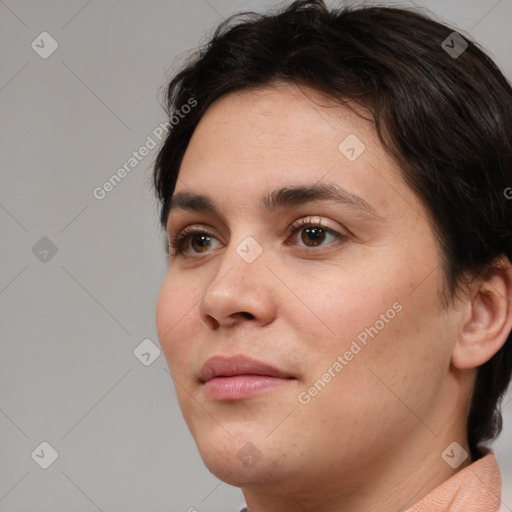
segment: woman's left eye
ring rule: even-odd
[[[337,240],[344,240],[346,237],[329,228],[324,226],[319,222],[312,222],[308,219],[304,219],[288,228],[290,233],[291,233],[293,238],[297,239],[297,235],[301,235],[299,237],[301,243],[296,244],[303,247],[316,247],[330,244],[325,242],[331,242]],[[287,246],[292,244],[286,243]]]

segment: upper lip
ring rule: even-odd
[[[286,372],[267,363],[243,356],[227,356],[217,355],[208,359],[202,367],[199,376],[200,380],[205,382],[216,377],[230,377],[238,375],[255,375],[268,376],[282,378],[291,378],[291,375]]]

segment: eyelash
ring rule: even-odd
[[[169,244],[170,249],[173,249],[175,255],[180,256],[189,257],[185,250],[184,247],[185,242],[189,240],[192,235],[199,234],[215,237],[204,228],[196,226],[191,226],[184,229],[175,236],[170,239]],[[346,240],[347,236],[343,235],[328,227],[324,226],[320,220],[314,221],[310,218],[303,218],[290,226],[287,230],[287,235],[292,236],[299,232],[306,227],[318,227],[327,233],[335,236],[338,240],[338,242],[342,242]],[[309,249],[313,251],[320,250],[314,247],[307,248],[309,247],[302,246],[303,249]],[[199,253],[190,257],[200,257]],[[335,242],[332,242],[325,245],[330,245]]]

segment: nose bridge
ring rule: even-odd
[[[246,289],[248,287],[255,291],[253,280],[261,279],[264,268],[264,264],[262,256],[263,252],[263,246],[258,243],[254,237],[249,235],[244,237],[241,241],[235,244],[230,243],[221,257],[221,261],[215,277],[209,288],[209,293],[215,293],[215,290],[219,291],[224,288],[230,293],[236,294],[238,290]]]
[[[263,257],[263,247],[253,236],[244,236],[240,242],[234,244],[230,243],[222,255],[218,256],[221,260],[215,276],[200,302],[200,313],[202,317],[212,317],[220,324],[228,321],[232,322],[234,317],[255,318],[266,320],[272,313],[272,306],[270,293],[265,293],[264,276],[266,269]]]
[[[261,233],[258,235],[254,233],[254,229],[251,230],[247,223],[241,223],[237,230],[233,230],[230,241],[221,257],[222,261],[219,266],[217,278],[223,275],[228,271],[236,273],[240,277],[251,276],[255,277],[255,274],[259,274],[264,266],[263,261],[263,252],[264,254],[263,240],[258,241],[256,237],[260,238],[264,237]]]

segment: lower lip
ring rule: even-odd
[[[207,398],[216,401],[239,400],[253,396],[276,388],[291,381],[290,379],[266,376],[252,375],[238,375],[230,377],[218,377],[211,379],[204,383],[204,392]]]

